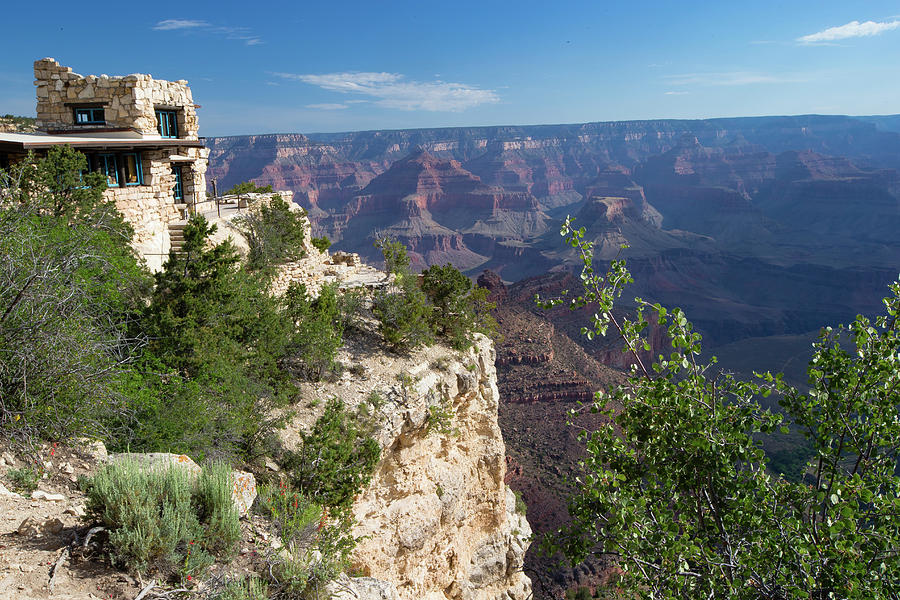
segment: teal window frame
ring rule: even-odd
[[[107,176],[107,185],[110,187],[121,187],[120,184],[118,169],[118,162],[115,154],[98,154],[98,170]],[[114,183],[110,180],[111,176],[114,180]]]
[[[183,167],[179,165],[172,165],[172,172],[175,178],[175,184],[173,188],[173,198],[177,201],[184,201],[183,169]]]
[[[74,107],[74,121],[76,125],[90,125],[105,124],[105,111],[103,107],[91,106],[93,107]],[[85,120],[80,119],[81,116],[85,117]]]
[[[125,175],[126,179],[125,183],[126,187],[143,185],[143,172],[140,153],[126,153],[122,155],[123,168],[126,169]],[[133,155],[136,169],[136,182],[127,182],[128,173],[127,168],[128,163],[126,158]]]
[[[177,112],[175,110],[157,109],[156,112],[156,116],[158,124],[157,126],[160,136],[164,138],[178,138]]]

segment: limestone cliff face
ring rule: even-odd
[[[354,560],[373,577],[393,582],[400,598],[525,599],[530,593],[530,582],[521,570],[531,531],[525,517],[516,513],[514,495],[505,484],[505,449],[497,418],[499,400],[492,342],[482,338],[473,350],[460,356],[447,355],[440,368],[421,363],[408,372],[414,382],[397,389],[393,398],[399,409],[383,422],[377,436],[383,448],[382,460],[370,484],[353,506],[358,522],[357,533],[364,536],[356,551]],[[431,410],[444,410],[451,419],[438,428],[429,416]]]
[[[369,424],[383,452],[371,482],[356,499],[353,509],[357,524],[353,534],[361,538],[353,556],[353,568],[369,577],[340,579],[334,589],[336,597],[379,599],[527,600],[532,584],[521,570],[532,531],[524,516],[516,512],[516,499],[506,483],[506,451],[498,420],[499,398],[493,341],[481,336],[466,353],[438,345],[406,355],[387,354],[374,330],[348,335],[336,359],[345,367],[339,381],[302,384],[302,396],[308,401],[297,404],[293,424],[283,431],[285,445],[295,446],[299,429],[308,429],[322,412],[325,398],[338,397]],[[301,281],[314,293],[325,282],[335,282],[341,287],[376,287],[383,284],[384,273],[361,264],[355,255],[319,253],[310,249],[306,259],[286,267],[274,286],[281,290],[290,280]]]

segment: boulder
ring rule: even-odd
[[[369,577],[350,577],[342,572],[336,579],[328,583],[325,587],[325,596],[333,600],[400,600],[396,589],[393,583]]]

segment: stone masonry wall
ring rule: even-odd
[[[170,159],[171,149],[156,149],[142,152],[142,161],[144,185],[109,188],[104,195],[112,199],[126,220],[133,226],[135,231],[133,245],[138,253],[142,255],[151,270],[157,271],[166,260],[170,249],[169,223],[182,220],[182,212],[176,205],[173,195],[175,180]],[[208,148],[182,148],[179,153],[199,160],[191,163],[192,175],[185,173],[184,184],[185,202],[191,201],[194,190],[204,190]],[[197,199],[204,199],[205,191]]]
[[[34,62],[34,71],[37,100],[37,127],[44,131],[64,130],[90,131],[101,127],[130,128],[144,135],[158,135],[155,109],[162,108],[177,110],[178,138],[198,140],[198,120],[190,89],[185,79],[173,82],[157,80],[146,74],[134,74],[118,77],[82,75],[73,72],[70,67],[63,67],[54,58],[45,58]],[[73,108],[75,104],[93,105],[100,104],[104,106],[106,124],[97,126],[85,125],[75,126]]]

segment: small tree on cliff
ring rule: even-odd
[[[497,306],[487,300],[487,289],[472,285],[472,281],[449,263],[443,266],[433,265],[423,272],[422,289],[432,305],[432,327],[436,333],[448,339],[451,345],[458,350],[463,350],[471,346],[474,333],[479,332],[491,336],[496,335],[497,325],[490,312]]]
[[[611,310],[631,277],[623,261],[614,261],[603,274],[594,270],[592,246],[568,219],[561,232],[582,256],[584,291],[572,304],[599,306],[585,334],[605,335],[610,329],[625,342],[636,363],[626,384],[608,393],[598,393],[591,410],[607,414],[611,426],[580,434],[587,447],[582,474],[569,507],[573,522],[550,545],[577,562],[593,552],[614,556],[621,569],[621,584],[636,597],[660,599],[704,598],[753,599],[900,598],[900,478],[897,471],[900,443],[900,336],[897,319],[900,308],[900,283],[892,284],[884,315],[873,321],[860,317],[847,328],[825,329],[810,365],[808,394],[784,385],[779,376],[761,375],[761,384],[741,382],[700,360],[700,338],[682,312],[638,299],[635,319],[618,319]],[[758,438],[776,433],[782,418],[761,409],[754,397],[782,391],[781,407],[810,440],[815,452],[802,482],[794,482],[770,473]],[[649,317],[667,329],[673,352],[646,365],[638,351],[651,349],[643,335]],[[848,337],[854,352],[844,350],[839,339]]]
[[[432,309],[424,293],[419,287],[416,276],[410,273],[409,268],[410,261],[405,246],[397,240],[385,237],[378,240],[376,244],[382,251],[384,257],[386,270],[394,277],[394,284],[376,291],[372,309],[379,321],[379,329],[388,345],[395,350],[406,351],[433,343],[434,338],[430,324]]]
[[[247,261],[247,268],[265,275],[273,274],[277,266],[302,258],[305,254],[304,243],[306,218],[305,212],[291,209],[291,205],[276,193],[269,201],[253,205],[247,213],[234,219],[234,225],[247,239],[249,250]]]

